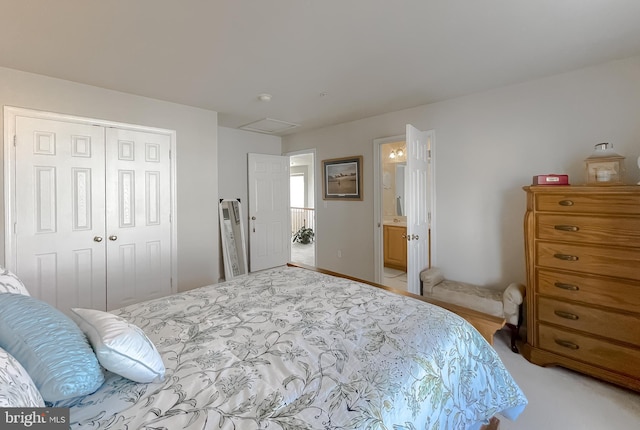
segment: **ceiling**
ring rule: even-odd
[[[640,54],[640,1],[636,0],[303,0],[119,0],[100,1],[72,0],[0,0],[0,66],[217,111],[220,125],[234,128],[266,117],[301,125],[278,134],[292,133],[448,99]],[[272,94],[271,102],[259,101],[259,94]]]

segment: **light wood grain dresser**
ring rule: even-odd
[[[640,186],[589,187],[585,186],[524,186],[527,196],[527,211],[525,217],[525,244],[527,271],[527,340],[522,350],[523,355],[531,362],[542,366],[560,365],[640,392]]]

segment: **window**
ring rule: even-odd
[[[305,207],[305,183],[303,174],[296,175],[290,175],[290,207],[297,207],[301,208]]]

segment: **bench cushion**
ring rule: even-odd
[[[504,317],[503,300],[503,291],[495,290],[489,288],[485,288],[461,282],[443,280],[433,287],[429,296],[435,299],[472,309],[495,316]]]

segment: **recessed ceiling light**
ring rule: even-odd
[[[266,102],[270,101],[272,99],[272,95],[270,94],[264,93],[257,96],[260,101]]]

